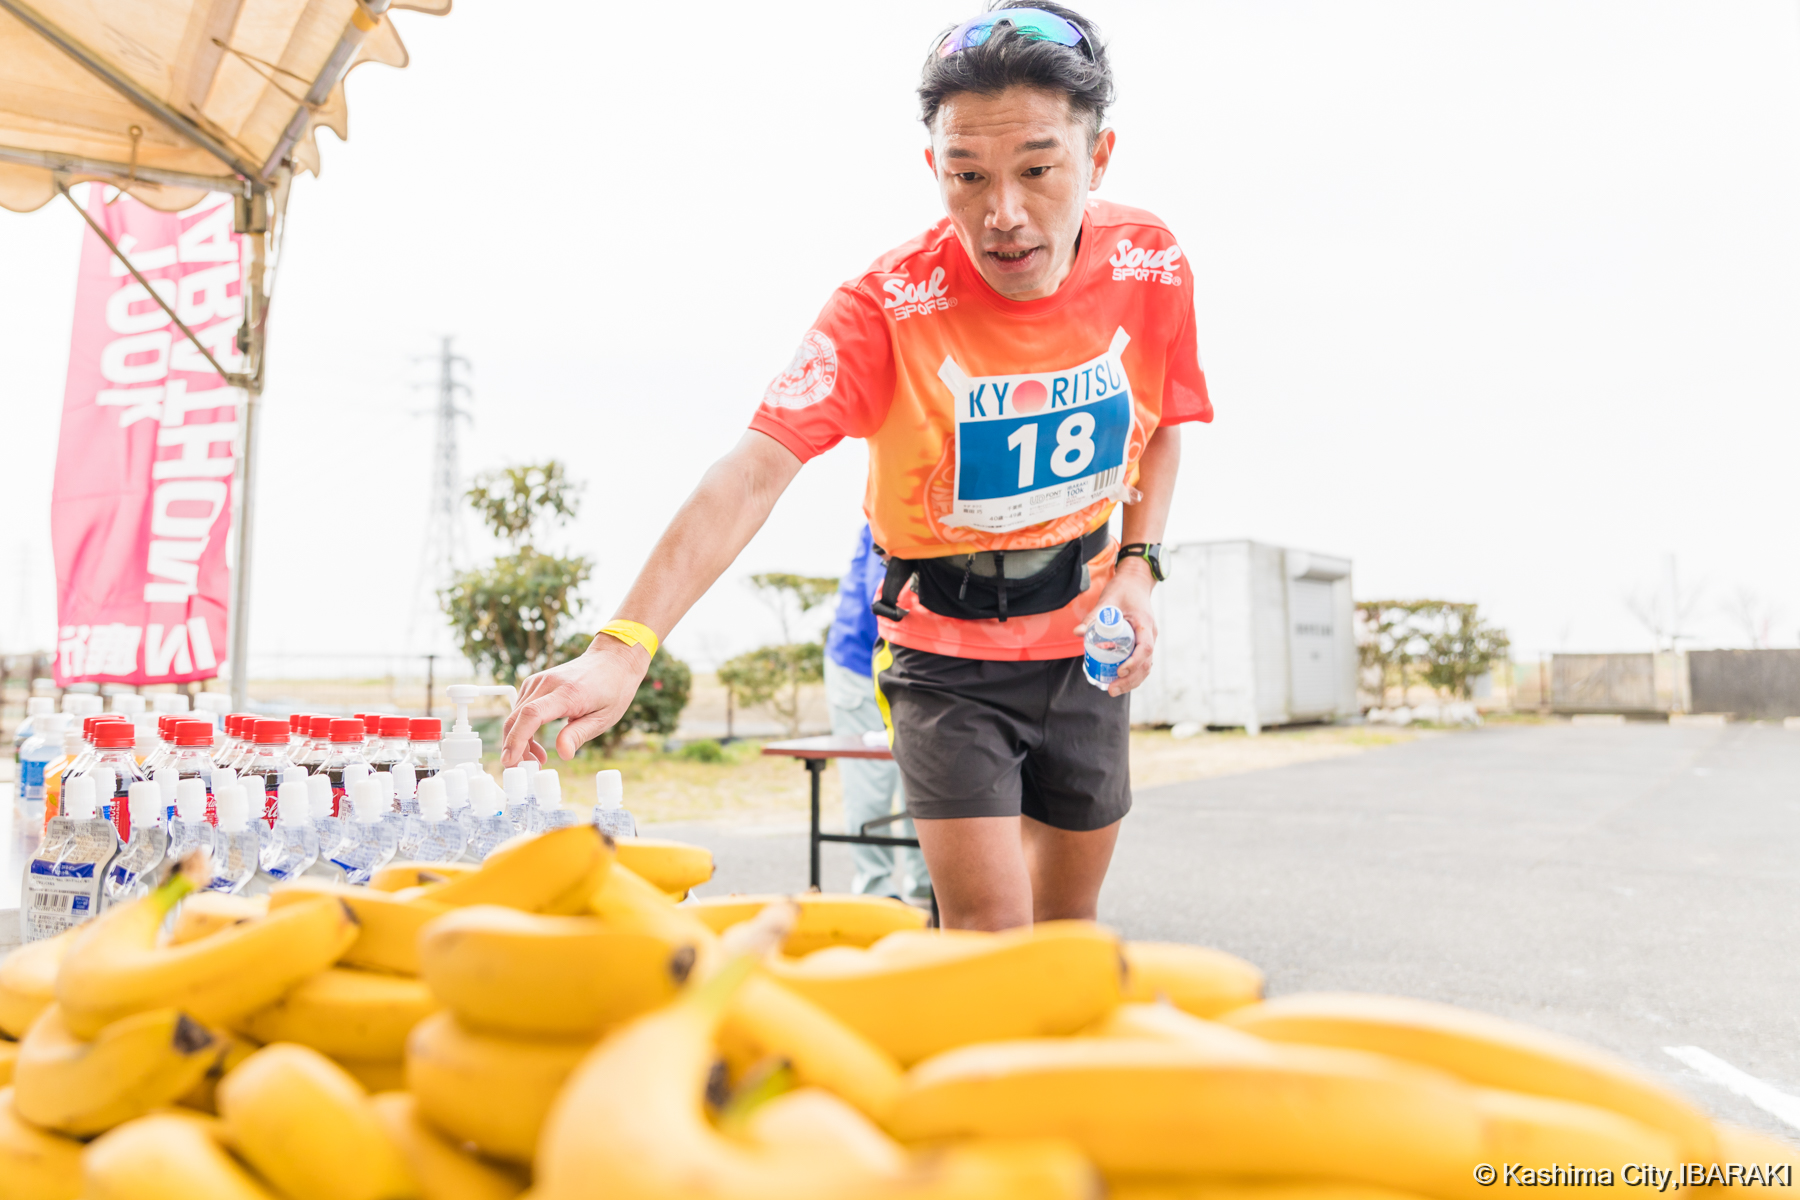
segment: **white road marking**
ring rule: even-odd
[[[1664,1047],[1665,1052],[1714,1082],[1735,1093],[1794,1128],[1800,1129],[1800,1099],[1752,1076],[1698,1046]]]

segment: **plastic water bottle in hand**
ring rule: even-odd
[[[1088,682],[1099,688],[1106,690],[1116,681],[1119,667],[1135,649],[1135,633],[1118,608],[1109,605],[1100,609],[1090,621],[1085,635],[1083,668]]]
[[[596,803],[594,813],[594,823],[601,832],[611,837],[635,837],[637,832],[632,814],[622,806],[622,773],[616,769],[598,771],[596,779]]]

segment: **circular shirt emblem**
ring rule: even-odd
[[[815,329],[806,333],[787,368],[769,384],[763,402],[777,408],[803,408],[823,400],[832,392],[838,372],[838,362],[834,344],[827,334]]]

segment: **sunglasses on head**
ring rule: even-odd
[[[1077,47],[1091,60],[1093,56],[1079,28],[1065,19],[1047,11],[1034,8],[1008,8],[987,13],[967,21],[956,27],[938,47],[938,57],[944,58],[959,51],[979,46],[986,43],[1000,24],[1010,25],[1018,35],[1031,40],[1042,40],[1073,48]]]

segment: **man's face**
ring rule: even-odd
[[[1066,94],[1016,86],[991,97],[967,92],[951,96],[938,110],[926,159],[937,177],[947,213],[966,252],[992,287],[1012,300],[1032,300],[1054,293],[1073,265],[1082,216],[1090,190],[1099,186],[1110,158],[1115,134],[1104,130],[1090,152],[1087,124],[1072,114]]]

